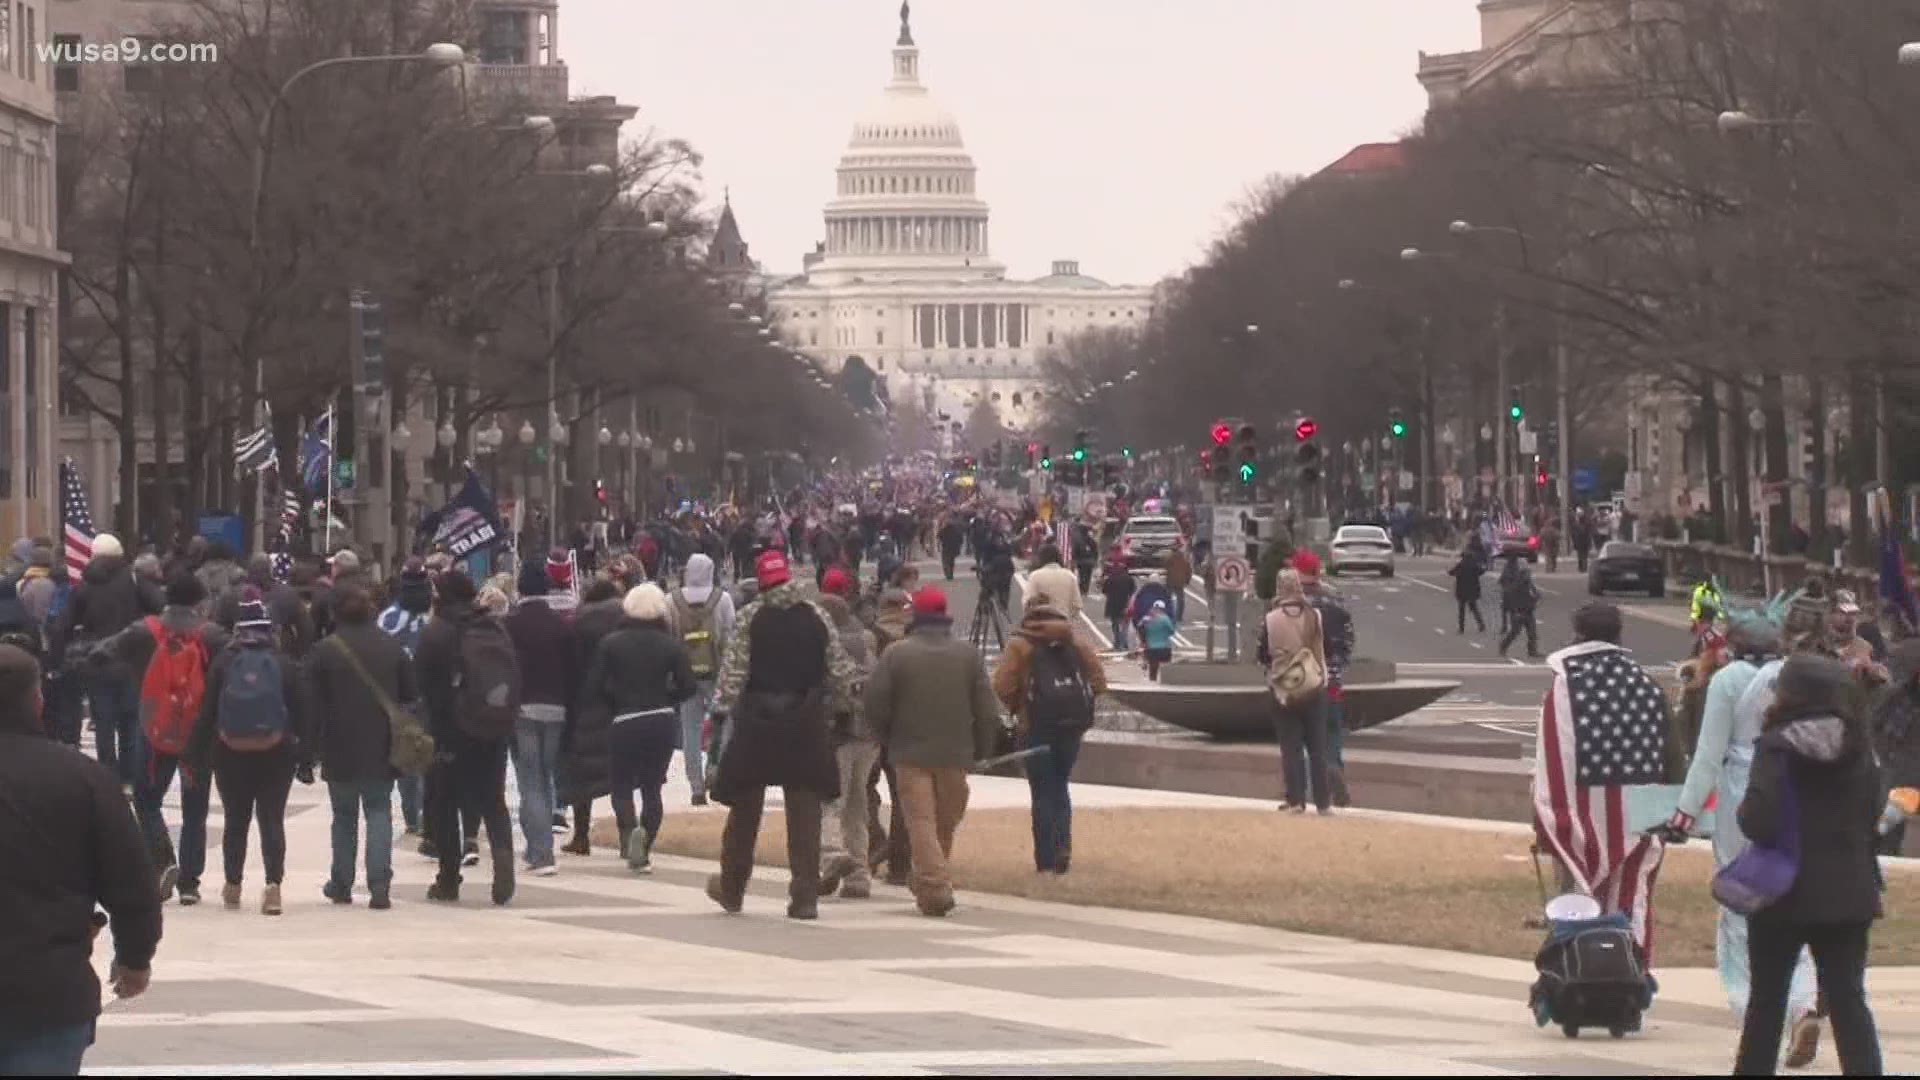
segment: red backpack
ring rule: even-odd
[[[184,752],[201,710],[206,688],[205,673],[208,657],[198,632],[175,632],[164,628],[159,617],[149,615],[144,622],[156,645],[141,684],[141,708],[147,740],[156,753],[177,757]]]

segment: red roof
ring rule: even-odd
[[[1371,174],[1398,170],[1405,167],[1407,163],[1404,145],[1398,142],[1360,144],[1321,171],[1323,175],[1331,174],[1340,175]]]

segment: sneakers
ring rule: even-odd
[[[426,894],[427,900],[435,902],[448,903],[457,903],[459,899],[460,883],[456,881],[449,881],[437,880],[430,884]]]
[[[1332,807],[1320,807],[1316,809],[1318,815],[1324,817],[1329,817],[1333,815],[1333,811]]]
[[[857,868],[857,862],[851,855],[839,854],[830,859],[822,869],[820,874],[819,887],[820,895],[832,896],[839,887],[842,881],[850,877]]]
[[[181,883],[178,888],[178,900],[181,906],[196,906],[201,900],[197,883]]]
[[[564,833],[568,831],[569,825],[566,814],[556,811],[552,816],[552,831],[556,833]]]
[[[818,907],[817,900],[799,901],[790,901],[787,914],[790,919],[804,921],[812,921],[818,919]]]
[[[871,898],[871,883],[869,879],[861,878],[850,878],[840,885],[838,894],[842,899],[861,900]]]
[[[1806,1012],[1795,1020],[1790,1032],[1788,1045],[1783,1061],[1786,1068],[1801,1069],[1810,1066],[1817,1056],[1821,1035],[1821,1019],[1816,1013]]]
[[[651,874],[650,853],[652,837],[643,830],[635,830],[625,839],[623,856],[630,870],[637,874]]]
[[[282,914],[281,886],[276,883],[268,883],[263,890],[260,910],[263,915],[276,916]]]
[[[558,872],[557,864],[551,860],[543,863],[529,866],[528,871],[532,876],[543,877],[549,877],[556,876]]]
[[[323,884],[322,895],[336,905],[350,905],[352,901],[351,889],[338,886],[330,880]]]
[[[179,874],[177,865],[168,865],[160,871],[158,879],[158,893],[160,902],[164,903],[173,897]]]
[[[370,895],[368,905],[370,910],[387,910],[391,908],[390,890],[386,888],[370,888]]]
[[[956,906],[955,897],[950,893],[936,897],[917,900],[917,907],[921,914],[930,917],[946,917]]]
[[[742,908],[742,898],[738,896],[731,896],[726,893],[721,874],[709,875],[705,890],[708,897],[729,914],[739,914]]]
[[[591,846],[588,838],[583,834],[577,836],[566,844],[561,846],[560,850],[565,854],[580,856],[591,856]]]
[[[235,910],[239,908],[242,895],[242,886],[237,883],[227,883],[222,885],[222,902],[224,907],[229,910]]]
[[[476,840],[469,839],[465,842],[462,865],[470,867],[478,865],[480,860],[478,844]]]

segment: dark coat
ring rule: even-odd
[[[308,602],[295,588],[285,582],[248,580],[257,588],[279,635],[282,649],[297,659],[304,656],[316,639],[313,619]],[[216,621],[231,631],[238,618],[242,590],[235,590],[224,598],[216,610]]]
[[[243,648],[271,648],[271,638],[243,635],[233,639],[223,651],[214,657],[208,672],[201,712],[183,756],[188,767],[197,773],[211,768],[214,746],[218,739],[218,707],[227,672],[237,651]],[[289,743],[298,761],[311,762],[313,746],[298,669],[295,663],[275,649],[274,658],[279,665],[290,730],[288,739],[266,753],[280,752]]]
[[[583,710],[576,707],[569,711],[562,738],[562,756],[557,778],[560,802],[568,805],[606,796],[610,790],[608,732],[612,715],[602,710]],[[575,662],[579,671],[588,669],[601,641],[618,628],[624,618],[620,599],[611,599],[583,605],[576,610],[572,625]]]
[[[1456,599],[1469,602],[1477,601],[1482,596],[1482,577],[1487,569],[1484,561],[1474,552],[1464,550],[1448,572],[1454,579],[1454,594]]]
[[[614,717],[678,706],[692,696],[697,688],[685,647],[662,623],[627,621],[600,641],[589,667],[577,704],[581,713],[604,712],[609,724]],[[677,714],[670,718],[678,747],[680,727]]]
[[[423,630],[414,654],[414,674],[425,709],[428,729],[438,742],[445,741],[450,745],[466,737],[457,721],[457,679],[460,668],[460,637],[469,627],[491,617],[464,602],[444,603]]]
[[[92,964],[91,918],[96,904],[107,910],[114,954],[130,968],[148,968],[161,935],[161,910],[148,849],[117,779],[98,763],[40,733],[10,727],[0,731],[0,863],[8,868],[0,876],[0,1039],[36,1035],[89,1022],[99,1015],[101,988]]]
[[[348,647],[391,702],[405,706],[418,699],[412,665],[402,644],[370,623],[340,625],[331,639],[337,644],[323,643],[312,651],[305,665],[305,688],[317,752],[328,782],[360,783],[392,777],[390,761],[391,735],[389,718],[373,690],[340,650]]]
[[[743,793],[760,789],[791,786],[814,791],[825,801],[840,797],[839,775],[831,739],[831,707],[829,703],[830,630],[820,610],[808,603],[774,604],[762,600],[751,612],[750,621],[735,631],[746,638],[747,660],[744,683],[726,721],[731,727],[711,794],[724,805],[733,805]]]
[[[1885,791],[1871,751],[1837,716],[1808,716],[1774,727],[1758,740],[1751,779],[1737,814],[1740,828],[1754,842],[1771,846],[1781,843],[1789,827],[1786,802],[1789,782],[1798,808],[1799,871],[1792,889],[1780,901],[1751,917],[1755,922],[1778,921],[1800,926],[1864,923],[1879,915],[1881,882],[1875,854],[1876,824],[1885,803]]]
[[[49,664],[57,668],[62,661],[68,644],[73,641],[97,642],[112,636],[146,615],[159,613],[163,606],[160,590],[138,580],[127,561],[117,556],[102,556],[91,561],[83,572],[80,585],[73,592],[56,620],[49,639]]]
[[[522,600],[504,620],[522,671],[522,700],[523,704],[568,705],[579,680],[574,637],[567,618],[541,599],[535,597]]]
[[[1139,584],[1125,568],[1116,568],[1109,571],[1102,582],[1105,605],[1105,613],[1108,619],[1124,619],[1127,615],[1130,603]]]

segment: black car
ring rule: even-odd
[[[1602,546],[1596,558],[1589,564],[1588,587],[1590,594],[1598,596],[1610,591],[1645,591],[1649,597],[1659,598],[1665,595],[1665,570],[1659,555],[1651,547],[1623,541],[1610,541]]]

